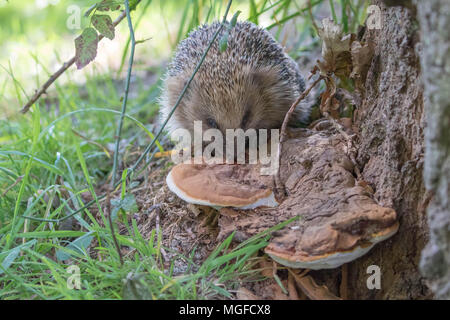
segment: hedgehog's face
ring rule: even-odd
[[[212,129],[219,129],[225,137],[226,129],[265,129],[280,128],[285,115],[295,98],[295,93],[290,86],[279,78],[280,73],[276,67],[253,69],[247,67],[240,70],[236,70],[227,75],[223,74],[217,74],[212,76],[199,72],[189,88],[186,94],[174,115],[175,126],[185,128],[193,132],[194,121],[202,121],[203,130]],[[168,79],[169,103],[173,106],[187,80],[179,78]]]

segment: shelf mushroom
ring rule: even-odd
[[[218,240],[223,239],[233,232],[239,235],[238,239],[247,239],[255,235],[296,216],[301,218],[273,233],[265,252],[274,260],[288,267],[319,270],[335,268],[361,257],[377,244],[394,235],[399,228],[398,217],[394,209],[380,205],[373,198],[373,191],[365,180],[355,178],[354,165],[347,155],[347,142],[341,135],[332,131],[318,131],[302,129],[293,133],[290,139],[285,142],[281,159],[280,178],[286,188],[287,196],[282,202],[278,204],[272,191],[273,176],[261,176],[258,165],[237,164],[180,164],[173,167],[166,179],[169,189],[187,202],[220,208]],[[267,207],[260,210],[259,206]]]
[[[247,239],[255,235],[294,217],[300,218],[274,233],[265,251],[273,260],[288,267],[319,270],[336,268],[344,264],[357,259],[365,254],[378,243],[383,241],[394,235],[399,228],[398,217],[394,209],[380,205],[374,199],[373,191],[365,180],[355,178],[354,165],[348,157],[346,140],[339,134],[332,131],[316,131],[303,129],[299,131],[284,143],[280,171],[280,177],[286,188],[288,196],[276,208],[256,209],[250,213],[243,211],[234,213],[229,210],[221,210],[219,239],[223,239],[232,232],[238,233],[240,239]]]
[[[232,207],[242,209],[253,209],[261,206],[274,207],[278,205],[270,186],[270,180],[255,174],[256,170],[252,170],[254,166],[248,165],[225,165],[216,164],[212,165],[200,164],[177,164],[169,173],[166,179],[169,189],[186,202],[202,205],[211,206],[217,209],[224,207]]]
[[[283,236],[274,238],[265,249],[265,252],[274,260],[283,265],[293,268],[297,268],[317,270],[324,269],[333,269],[351,261],[355,260],[364,255],[369,251],[378,243],[387,239],[396,233],[399,225],[394,210],[373,205],[374,211],[367,212],[371,215],[357,216],[358,212],[352,212],[354,215],[351,221],[341,221],[342,226],[335,222],[331,222],[316,226],[310,225],[306,227],[302,233],[296,232],[297,230],[288,229]],[[362,221],[366,225],[363,227],[359,226]],[[342,228],[346,222],[348,222],[347,228]]]

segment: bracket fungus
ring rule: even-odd
[[[220,209],[219,225],[220,229],[219,238],[222,239],[234,231],[237,239],[244,240],[271,227],[296,216],[301,216],[298,220],[273,233],[271,241],[264,251],[274,260],[284,265],[295,268],[305,268],[314,270],[336,268],[365,254],[377,243],[385,240],[396,233],[398,226],[397,214],[393,209],[381,206],[373,200],[373,192],[368,184],[355,178],[354,166],[347,154],[348,145],[345,137],[331,128],[321,131],[302,129],[291,130],[290,139],[285,142],[281,159],[280,178],[288,194],[286,199],[276,208],[260,208],[250,211],[243,211],[228,209]]]
[[[310,227],[301,236],[295,232],[283,238],[278,238],[273,241],[266,247],[265,252],[273,259],[279,263],[292,268],[299,268],[316,270],[336,268],[344,264],[354,260],[366,254],[375,244],[385,240],[395,234],[398,228],[398,223],[385,228],[380,228],[379,232],[372,233],[367,229],[361,229],[354,234],[346,231],[333,228],[332,224],[322,226],[318,228]],[[374,220],[366,220],[367,224],[378,223]],[[289,238],[297,236],[301,237],[296,241]]]
[[[365,254],[377,243],[385,240],[395,234],[398,228],[397,214],[393,209],[381,206],[373,200],[373,192],[366,182],[355,179],[354,166],[348,155],[348,144],[345,137],[331,128],[315,129],[293,129],[289,134],[289,139],[283,145],[280,166],[280,179],[286,188],[287,196],[279,205],[272,192],[273,176],[260,176],[260,166],[244,164],[216,164],[212,165],[200,164],[179,164],[172,169],[166,179],[169,189],[185,201],[196,204],[212,206],[219,209],[219,241],[235,231],[235,241],[243,241],[278,224],[296,216],[301,216],[296,221],[273,233],[272,238],[265,251],[273,260],[292,268],[321,269],[336,268]]]
[[[253,209],[261,206],[274,207],[278,205],[270,186],[272,179],[259,175],[255,165],[213,164],[214,165],[200,164],[178,164],[171,170],[166,179],[167,184],[170,190],[183,200],[189,203],[210,206],[218,209],[222,207],[232,207],[242,209]]]

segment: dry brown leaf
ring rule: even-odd
[[[284,291],[282,289],[276,282],[269,287],[271,290],[272,288],[273,300],[289,300],[289,296],[282,292]],[[284,287],[287,287],[287,281],[283,279],[282,283]]]
[[[368,70],[374,54],[374,47],[372,42],[362,43],[357,41],[353,41],[351,45],[351,57],[353,68],[350,77],[355,80],[356,88],[361,91],[364,90],[364,85]]]
[[[288,285],[289,299],[292,300],[300,300],[300,299],[295,286],[295,280],[292,274],[290,273],[288,273]]]
[[[320,286],[315,283],[314,279],[310,276],[300,276],[294,273],[293,271],[289,270],[289,272],[294,278],[297,284],[302,291],[306,294],[309,299],[314,300],[343,300],[330,292],[326,286]]]
[[[327,77],[330,73],[334,73],[339,77],[349,75],[351,71],[351,61],[350,48],[352,39],[352,35],[349,34],[344,36],[341,27],[333,22],[329,17],[321,21],[323,27],[318,29],[319,36],[322,40],[322,55],[323,61],[317,61],[322,75]]]
[[[228,207],[223,207],[225,208],[221,208],[219,211],[221,215],[223,215],[233,218],[231,217],[236,217],[240,214],[239,213],[238,211]]]
[[[260,272],[262,276],[269,278],[273,278],[273,264],[266,259],[262,259],[259,263],[258,265],[261,270]]]
[[[251,291],[244,287],[240,287],[242,288],[239,288],[236,295],[238,300],[262,300],[262,298],[257,296],[251,292]]]
[[[334,118],[338,118],[339,116],[339,101],[335,98],[336,90],[336,83],[332,76],[325,78],[326,88],[326,89],[322,94],[321,99],[321,103],[319,107],[320,110],[322,114],[326,114],[327,113],[333,117]]]
[[[367,61],[370,61],[371,57],[362,57],[370,48],[363,47],[359,48],[358,45],[353,46],[357,35],[351,34],[344,35],[341,26],[333,22],[331,18],[327,18],[322,21],[322,28],[318,28],[318,34],[322,41],[322,60],[317,60],[317,68],[313,69],[314,74],[319,69],[321,76],[325,77],[326,83],[326,89],[322,96],[320,108],[321,113],[325,115],[327,114],[334,118],[339,118],[339,110],[340,103],[335,97],[337,86],[336,82],[338,77],[340,80],[348,79],[352,73],[357,80],[365,78]],[[355,69],[353,63],[358,63]]]

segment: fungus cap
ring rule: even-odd
[[[276,207],[278,204],[270,187],[261,179],[253,174],[258,170],[253,170],[247,165],[234,165],[226,164],[222,165],[190,164],[178,164],[171,170],[166,179],[169,189],[179,197],[187,202],[195,204],[210,206],[217,208],[226,207],[233,207],[241,209],[252,209],[261,206]]]
[[[364,240],[354,239],[350,240],[356,245],[345,250],[329,250],[329,252],[318,255],[314,255],[312,251],[308,253],[304,251],[291,248],[290,250],[282,247],[273,242],[268,245],[265,249],[265,251],[274,261],[292,268],[313,269],[311,270],[329,269],[336,268],[344,264],[357,259],[371,250],[376,244],[389,238],[397,232],[399,225],[397,221],[396,223],[377,232],[364,237]],[[336,238],[345,238],[346,235],[341,234]],[[330,234],[331,238],[335,236]],[[345,239],[341,241],[346,241]]]

